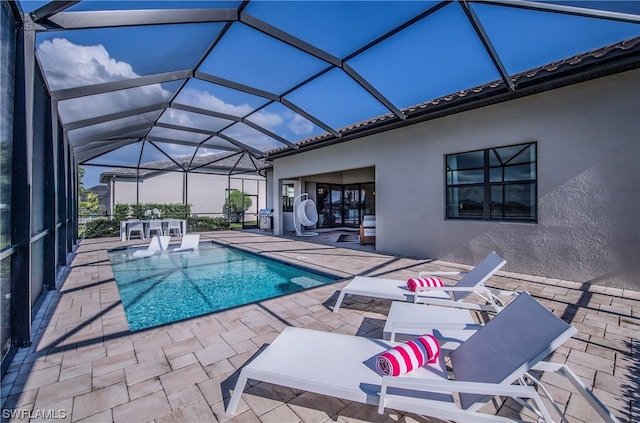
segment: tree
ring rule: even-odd
[[[235,189],[230,191],[228,196],[223,207],[223,212],[225,216],[229,216],[229,223],[235,223],[240,222],[245,211],[251,207],[252,202],[249,196],[245,193]]]
[[[85,169],[80,165],[78,168],[78,196],[79,194],[78,211],[80,216],[86,216],[90,215],[94,213],[98,210],[99,206],[99,200],[98,195],[91,191],[85,188],[82,181],[85,173]]]

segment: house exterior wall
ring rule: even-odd
[[[139,203],[146,203],[154,202],[159,203],[182,203],[183,179],[181,173],[171,173],[159,174],[149,178],[139,180],[139,189],[136,178],[116,178],[112,188],[114,191],[114,206],[119,203],[130,204],[136,204],[139,194]]]
[[[192,205],[191,212],[195,214],[214,217],[223,215],[223,207],[225,200],[225,193],[228,188],[241,190],[250,195],[258,195],[258,204],[253,204],[252,209],[264,208],[266,204],[266,183],[264,178],[247,175],[243,176],[233,176],[230,181],[227,175],[214,175],[191,173],[187,177],[187,203]],[[169,173],[159,174],[140,180],[139,189],[139,203],[183,203],[183,173],[171,172]],[[115,180],[111,185],[115,203],[136,204],[136,179],[115,178]]]
[[[508,261],[506,270],[575,281],[639,289],[640,221],[638,217],[640,182],[640,70],[633,70],[506,102],[274,160],[274,181],[356,168],[375,167],[377,230],[376,249],[382,252],[475,264],[493,249]],[[538,152],[538,223],[446,220],[445,215],[444,155],[522,143],[536,141]],[[276,218],[276,233],[281,229]]]

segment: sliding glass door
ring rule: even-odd
[[[360,191],[358,185],[345,185],[342,192],[343,204],[343,226],[348,226],[355,227],[359,226],[361,220],[360,213]]]
[[[321,228],[344,227],[358,227],[362,220],[364,215],[369,214],[375,214],[375,200],[374,183],[340,185],[342,184],[330,184],[316,183],[316,201],[319,218],[317,226]]]

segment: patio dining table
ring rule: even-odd
[[[131,219],[132,220],[120,221],[120,237],[121,241],[126,241],[128,237],[127,235],[128,233],[129,225],[137,223],[143,223],[143,230],[141,236],[142,239],[146,239],[146,235],[149,224],[151,220],[147,220]],[[180,222],[181,228],[181,233],[183,237],[187,230],[187,219],[154,219],[154,221],[160,221],[162,225],[163,229],[163,233],[167,234],[168,229],[168,225],[170,221],[176,221]]]

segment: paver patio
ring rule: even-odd
[[[18,351],[2,381],[2,421],[31,421],[110,422],[154,421],[159,422],[324,422],[427,422],[435,419],[391,410],[380,416],[375,407],[257,382],[246,389],[235,417],[223,413],[241,366],[289,325],[380,338],[390,301],[356,297],[347,298],[339,313],[331,312],[339,289],[354,275],[381,276],[403,280],[422,270],[449,270],[469,268],[451,263],[405,258],[247,232],[226,231],[201,234],[201,241],[212,240],[342,277],[342,281],[298,293],[139,332],[130,333],[107,255],[107,249],[137,244],[114,239],[82,240],[65,279],[58,290],[48,292],[34,320],[33,345]],[[640,421],[640,292],[499,271],[486,285],[504,289],[529,292],[551,310],[580,331],[549,359],[567,363],[623,422]],[[549,389],[573,422],[597,422],[597,417],[567,382],[558,376],[544,376]],[[535,422],[533,415],[512,401],[492,404],[501,415],[516,416]]]

